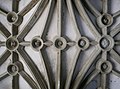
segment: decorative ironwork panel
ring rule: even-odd
[[[0,0],[0,62],[0,89],[119,89],[119,82],[120,72],[119,68],[120,58],[120,12],[120,1],[118,0]]]

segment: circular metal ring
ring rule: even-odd
[[[15,51],[19,46],[19,42],[18,42],[17,38],[13,37],[11,37],[7,39],[6,44],[7,49],[11,51]]]
[[[81,37],[78,42],[78,46],[83,50],[87,49],[88,48],[90,44],[88,39],[85,37]]]
[[[21,24],[23,20],[22,16],[19,16],[17,13],[13,12],[9,12],[7,15],[7,20],[10,24],[14,24],[18,26],[19,25]]]
[[[111,25],[112,25],[113,21],[113,17],[109,14],[105,13],[107,14],[103,14],[97,18],[97,23],[100,28],[106,27],[107,25],[107,27]]]
[[[9,74],[10,75],[14,76],[18,74],[19,72],[23,70],[23,66],[21,62],[16,62],[14,63],[13,63],[9,65],[8,64],[7,70]]]
[[[114,46],[114,40],[111,36],[107,35],[103,36],[99,39],[99,47],[104,51],[110,51]]]
[[[35,36],[31,41],[31,46],[35,51],[39,51],[43,46],[44,45],[43,41],[39,36]]]
[[[67,42],[63,37],[55,37],[54,40],[54,47],[57,49],[62,50],[66,48]]]
[[[101,60],[97,62],[96,67],[98,69],[102,72],[101,73],[107,74],[111,72],[112,70],[112,64],[108,61],[104,61],[102,58]]]

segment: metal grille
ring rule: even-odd
[[[116,21],[118,23],[117,19],[119,19],[120,12],[119,10],[113,13],[111,7],[112,0],[51,0],[25,0],[27,1],[21,0],[4,0],[7,2],[5,5],[3,0],[1,0],[0,7],[0,34],[1,32],[0,45],[1,52],[0,61],[0,89],[24,89],[24,88],[28,89],[32,88],[33,89],[107,89],[111,89],[110,77],[112,73],[114,75],[120,78],[120,74],[117,65],[119,65],[120,61],[119,47],[120,43],[119,36],[120,28],[120,24],[115,25]],[[7,6],[9,3],[11,7]],[[31,33],[33,29],[35,32]],[[112,89],[119,89],[118,87]],[[36,53],[39,57],[35,55]],[[4,51],[2,54],[2,50]]]

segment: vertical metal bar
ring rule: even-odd
[[[12,84],[12,88],[15,89],[19,89],[19,75],[18,74],[14,76],[13,75]],[[19,59],[18,54],[16,52],[12,52],[12,62],[14,63],[18,61]]]
[[[101,85],[102,89],[106,89],[106,84],[107,86],[106,81],[107,83],[106,79],[107,75],[105,74],[101,74]]]
[[[103,13],[108,13],[108,0],[102,0],[102,3]]]
[[[101,82],[100,80],[101,84],[102,89],[106,89],[107,78],[107,74],[103,73],[102,73],[100,77],[101,77]],[[102,52],[102,58],[105,62],[107,59],[107,51],[103,51],[105,52]]]
[[[13,77],[12,84],[12,88],[15,89],[19,89],[19,75],[18,74],[14,76]],[[15,11],[13,12],[18,13],[19,4],[19,0],[13,0],[12,3],[12,11]],[[12,25],[12,36],[14,36],[18,35],[18,26],[17,26],[13,24]],[[16,52],[12,52],[12,61],[13,63],[18,61],[19,59],[19,57],[17,53]]]
[[[57,53],[57,64],[56,77],[56,89],[60,89],[61,85],[61,53],[60,49]]]
[[[58,13],[57,17],[58,16],[57,20],[57,24],[58,30],[57,28],[58,35],[60,38],[62,34],[61,33],[63,32],[61,32],[63,28],[63,16],[62,18],[63,14],[63,0],[57,0],[57,12],[58,10],[57,15]],[[57,68],[56,73],[56,80],[55,78],[56,82],[56,86],[55,84],[56,89],[60,89],[61,87],[61,72],[62,66],[61,57],[62,53],[61,55],[61,50],[58,50],[57,53],[57,66],[56,70]]]

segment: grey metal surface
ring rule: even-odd
[[[120,77],[119,67],[120,59],[120,16],[119,18],[120,12],[120,1],[118,0],[0,0],[0,55],[1,53],[0,60],[0,89],[119,89]]]

